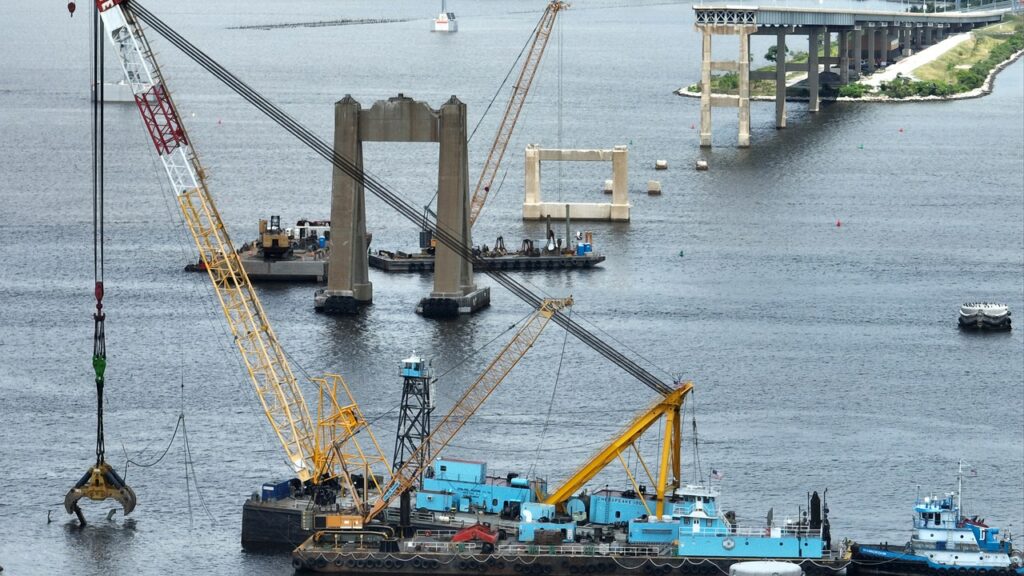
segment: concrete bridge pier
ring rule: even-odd
[[[921,24],[918,23],[914,28],[912,34],[912,45],[915,51],[920,51],[922,47],[923,35],[923,31],[924,29]]]
[[[776,106],[776,128],[781,129],[786,128],[786,56],[785,33],[781,32],[777,34],[776,53],[776,94],[775,98]]]
[[[873,23],[868,23],[868,27],[865,31],[865,50],[866,70],[869,75],[875,72],[876,39],[877,33]]]
[[[855,27],[852,35],[853,37],[853,53],[854,61],[853,65],[858,78],[861,74],[861,62],[864,58],[864,29],[861,27]]]
[[[849,74],[850,62],[850,41],[851,31],[847,30],[837,32],[837,45],[839,48],[839,66],[840,84],[848,84],[850,80]]]
[[[827,28],[823,28],[823,55],[824,59],[822,63],[824,72],[828,72],[830,70],[831,58],[831,33]]]
[[[738,107],[738,147],[750,147],[750,75],[749,36],[757,30],[756,25],[741,22],[733,24],[722,24],[697,26],[702,32],[701,107],[700,147],[712,147],[711,130],[711,107]],[[737,61],[712,61],[712,34],[738,35],[739,39],[739,56]],[[713,70],[737,72],[739,82],[738,96],[711,96],[711,74]]]
[[[823,28],[816,27],[811,29],[808,35],[808,78],[807,82],[808,90],[808,111],[814,113],[819,112],[819,73],[818,50],[817,50],[819,34],[822,32]]]

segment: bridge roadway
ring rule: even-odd
[[[750,80],[775,78],[776,82],[776,128],[786,127],[785,96],[787,72],[806,71],[808,75],[807,86],[810,112],[818,112],[820,85],[823,80],[831,85],[848,83],[860,75],[862,60],[868,74],[872,74],[881,62],[891,62],[934,44],[951,35],[1000,21],[1006,11],[923,13],[788,7],[764,7],[736,5],[695,5],[695,26],[702,34],[701,103],[700,146],[711,147],[711,107],[735,107],[739,109],[738,147],[750,146]],[[777,60],[775,72],[750,72],[749,36],[753,34],[777,36]],[[739,35],[738,61],[717,61],[712,59],[712,35]],[[711,91],[712,71],[736,72],[740,78],[738,96],[712,96]],[[786,35],[808,36],[808,62],[786,64]],[[833,36],[839,48],[837,58],[830,55]],[[819,37],[823,39],[824,57],[818,54]],[[838,74],[831,73],[833,65],[838,68]]]

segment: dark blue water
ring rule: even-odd
[[[1021,331],[978,337],[955,328],[956,307],[965,300],[999,300],[1024,314],[1024,65],[1017,62],[998,77],[995,94],[978,100],[892,105],[834,104],[813,115],[794,103],[786,131],[773,129],[773,103],[753,103],[752,148],[735,149],[736,115],[715,110],[715,149],[702,153],[697,146],[698,102],[671,94],[699,76],[699,52],[689,4],[578,2],[561,20],[506,158],[507,176],[475,229],[478,243],[543,236],[543,225],[519,221],[524,145],[571,147],[630,145],[631,224],[587,224],[607,261],[599,270],[522,276],[538,293],[576,298],[574,316],[660,375],[693,380],[700,469],[723,471],[723,502],[746,522],[794,514],[809,490],[827,488],[836,537],[904,541],[916,491],[955,490],[956,461],[962,458],[979,472],[965,482],[965,506],[996,525],[1024,531],[1024,342]],[[87,504],[90,527],[76,530],[59,503],[93,458],[95,401],[91,367],[92,294],[87,2],[71,20],[61,5],[5,5],[0,49],[0,165],[5,248],[0,286],[0,487],[0,563],[8,574],[290,573],[288,558],[245,555],[239,545],[241,502],[265,480],[283,477],[288,471],[238,359],[206,277],[180,272],[195,255],[133,106],[107,107],[107,458],[123,470],[125,455],[152,462],[165,450],[180,411],[185,412],[194,469],[187,472],[180,434],[159,464],[126,472],[141,502],[129,521],[104,519],[109,504]],[[453,36],[428,32],[435,6],[413,2],[152,2],[146,6],[316,132],[330,138],[333,102],[350,93],[365,105],[401,92],[437,106],[454,94],[467,103],[475,125],[542,11],[544,3],[480,0],[453,5],[463,29]],[[489,310],[455,322],[426,321],[412,311],[431,286],[430,277],[372,274],[375,304],[353,319],[314,315],[311,286],[260,286],[264,305],[297,370],[343,373],[389,452],[399,391],[397,362],[412,351],[432,357],[439,373],[483,348],[438,383],[444,410],[506,340],[508,326],[530,313],[524,304],[495,286]],[[493,473],[531,470],[557,484],[654,398],[654,393],[552,326],[451,448],[449,455],[487,460]],[[251,238],[260,217],[319,218],[329,214],[330,169],[321,161],[160,39],[151,39],[211,180],[211,190],[237,243]],[[436,183],[435,145],[366,145],[366,167],[413,204],[427,204]],[[599,202],[607,165],[545,166],[545,198]],[[371,197],[367,217],[375,248],[411,249],[417,230]],[[346,18],[410,18],[395,24],[256,30],[232,27]],[[489,114],[471,144],[471,174],[478,174],[499,117]],[[625,474],[613,468],[594,485],[623,486]],[[695,479],[692,437],[686,434],[686,477]],[[647,179],[662,180],[662,197],[644,195]],[[705,174],[689,168],[701,156],[712,166]],[[667,173],[652,170],[656,158],[670,161]]]

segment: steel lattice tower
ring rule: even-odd
[[[402,361],[401,374],[404,379],[392,469],[398,470],[406,460],[416,454],[419,460],[417,469],[422,473],[429,464],[429,438],[431,431],[431,416],[434,406],[431,393],[431,380],[428,363],[414,353],[411,357]]]

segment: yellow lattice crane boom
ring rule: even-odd
[[[562,506],[572,496],[576,494],[603,469],[614,460],[620,460],[637,494],[641,492],[633,475],[622,459],[622,453],[629,449],[633,450],[652,484],[656,487],[656,511],[648,510],[648,514],[663,515],[665,495],[680,486],[681,468],[681,436],[680,432],[681,410],[686,395],[690,393],[693,387],[692,383],[686,382],[658,400],[649,408],[636,417],[625,430],[580,467],[563,485],[544,498],[544,503]],[[657,480],[641,456],[636,444],[642,434],[664,417],[664,432],[661,445]],[[672,471],[672,479],[667,478],[670,466]]]
[[[558,0],[552,0],[547,6],[536,28],[525,60],[514,87],[483,169],[475,188],[471,201],[469,223],[472,228],[486,201],[497,174],[499,167],[544,52],[558,13],[570,6],[566,3]]]
[[[532,346],[550,320],[557,312],[572,305],[572,297],[564,299],[545,299],[537,310],[491,362],[480,376],[463,394],[428,437],[399,468],[394,471],[389,482],[385,485],[380,497],[364,516],[364,521],[368,521],[378,515],[403,493],[414,487],[421,472],[419,462],[430,462],[434,454],[438,454],[444,449]],[[434,452],[421,459],[420,452],[428,447]]]
[[[351,469],[361,470],[387,463],[344,382],[337,376],[319,382],[322,411],[317,422],[312,418],[297,381],[235,249],[208,189],[204,169],[186,131],[143,30],[127,0],[101,0],[98,4],[106,33],[114,48],[147,130],[170,181],[171,187],[212,283],[235,342],[268,420],[285,451],[289,465],[300,480],[318,482]],[[373,444],[365,451],[358,446],[357,434],[365,431]],[[345,389],[347,400],[339,402],[337,395],[338,383]],[[341,478],[351,489],[351,480],[342,474]],[[354,460],[336,461],[341,454]],[[369,474],[369,480],[375,483],[376,474]]]

